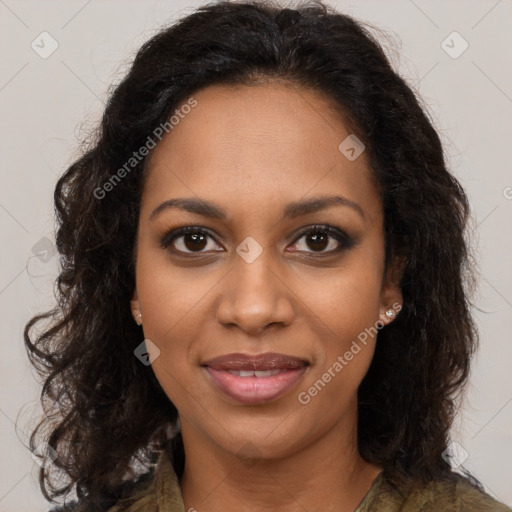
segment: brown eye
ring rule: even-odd
[[[324,255],[333,254],[349,248],[354,245],[354,240],[339,229],[328,226],[311,226],[307,229],[303,231],[295,241],[293,251]],[[160,244],[162,248],[171,250],[176,253],[187,254],[199,254],[213,251],[218,252],[222,251],[223,249],[209,232],[202,228],[191,226],[187,226],[170,231],[161,239]],[[303,238],[305,242],[301,244],[299,243]]]
[[[313,226],[302,232],[296,240],[294,244],[296,250],[300,252],[301,251],[299,241],[305,238],[305,244],[304,242],[301,247],[305,247],[305,252],[320,253],[325,254],[338,252],[344,249],[350,248],[353,244],[353,240],[341,231],[330,226]]]
[[[183,236],[183,244],[188,250],[193,251],[200,250],[204,249],[207,244],[206,241],[206,235],[199,233],[190,233]]]
[[[160,244],[164,249],[171,248],[174,252],[191,253],[197,253],[206,252],[205,249],[209,247],[208,243],[209,239],[213,241],[210,245],[210,250],[215,250],[218,245],[215,242],[212,236],[206,231],[200,228],[188,226],[180,229],[174,230],[165,235],[160,242]]]
[[[317,250],[321,251],[325,249],[328,245],[329,241],[329,235],[322,233],[311,233],[306,236],[308,246],[316,251]]]

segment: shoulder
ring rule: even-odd
[[[455,474],[455,480],[451,487],[453,490],[456,501],[457,510],[463,511],[488,512],[512,512],[511,508],[493,498],[482,489],[478,487],[467,478],[459,474]]]
[[[356,512],[369,512],[375,510],[382,512],[487,512],[512,512],[511,508],[493,498],[466,477],[456,473],[452,473],[443,478],[433,481],[422,487],[416,487],[407,492],[401,492],[389,483],[385,478],[381,478],[377,485],[371,491]]]
[[[126,506],[151,491],[151,486],[153,482],[154,471],[152,468],[150,471],[141,475],[134,481],[128,481],[124,483],[119,497],[116,503],[107,508],[107,512],[115,512],[123,510]],[[91,504],[85,500],[78,500],[76,499],[68,503],[51,508],[48,512],[96,512],[96,510]]]

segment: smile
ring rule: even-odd
[[[208,367],[203,367],[209,377],[209,380],[213,387],[236,402],[248,405],[261,404],[274,400],[280,397],[290,390],[304,375],[308,367],[304,365],[298,368],[293,369],[255,370],[219,370]]]

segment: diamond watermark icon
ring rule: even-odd
[[[256,445],[249,441],[237,452],[237,455],[245,466],[253,466],[257,460],[261,458],[261,452]]]
[[[42,263],[46,263],[51,260],[51,258],[55,255],[56,251],[54,243],[47,237],[43,237],[31,248],[32,252]]]
[[[459,468],[466,460],[469,456],[469,453],[465,450],[463,446],[456,442],[451,442],[448,446],[442,453],[442,458],[455,470]]]
[[[351,134],[342,141],[338,147],[339,151],[350,161],[354,161],[365,151],[365,145],[355,134]]]
[[[40,466],[43,467],[45,460],[49,459],[52,464],[58,455],[56,450],[52,446],[45,442],[41,442],[36,448],[35,452],[32,452],[31,455],[32,459]],[[48,458],[41,460],[36,454],[44,455]]]
[[[263,250],[262,246],[253,238],[250,235],[241,242],[236,249],[236,251],[247,263],[251,263],[254,261],[262,254]]]
[[[160,350],[150,339],[146,339],[138,345],[134,351],[134,355],[146,366],[151,365],[160,354]]]
[[[47,32],[43,31],[32,41],[31,46],[32,48],[41,58],[46,59],[50,57],[57,49],[59,46],[58,42]]]
[[[469,47],[469,43],[462,37],[462,35],[455,31],[452,31],[441,43],[441,47],[452,59],[456,59],[460,57],[467,49]]]

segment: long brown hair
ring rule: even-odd
[[[151,368],[134,357],[134,350],[142,341],[142,332],[132,319],[129,304],[135,284],[134,249],[145,159],[140,160],[105,192],[104,186],[146,140],[192,92],[213,84],[250,84],[262,78],[278,78],[322,92],[350,122],[352,131],[364,142],[385,209],[386,265],[395,257],[406,261],[402,279],[403,309],[395,321],[380,331],[374,359],[359,389],[359,451],[366,460],[383,467],[386,477],[399,486],[411,481],[426,482],[450,470],[442,456],[456,408],[456,399],[468,377],[470,359],[478,338],[469,307],[468,292],[473,280],[466,236],[469,207],[464,191],[446,166],[440,139],[413,91],[393,69],[376,39],[362,24],[316,1],[291,9],[283,9],[269,2],[220,2],[205,6],[149,39],[140,49],[127,76],[111,93],[95,140],[58,180],[54,195],[58,226],[56,239],[61,267],[57,282],[58,302],[54,310],[32,317],[24,331],[29,358],[45,380],[41,395],[46,413],[31,435],[30,448],[35,449],[41,436],[58,454],[49,471],[40,470],[40,483],[44,496],[51,501],[75,488],[78,496],[102,509],[111,506],[136,476],[148,471],[163,448],[171,450],[176,474],[183,472],[184,454],[180,433],[170,439],[166,431],[177,423],[177,411],[159,384]],[[58,470],[67,478],[60,487],[52,472]],[[31,328],[42,321],[46,327],[31,336]]]

